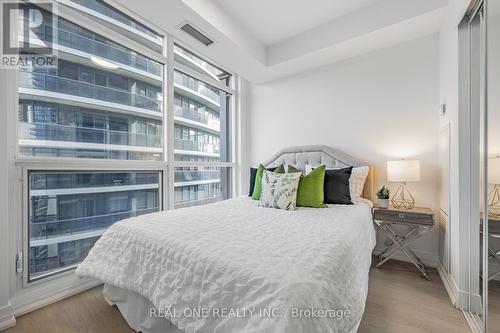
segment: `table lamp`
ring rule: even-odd
[[[415,201],[408,189],[406,185],[407,182],[420,182],[420,160],[400,160],[396,161],[387,161],[387,177],[389,182],[400,182],[399,186],[392,197],[391,202],[394,207],[400,209],[411,209],[414,207]]]
[[[489,215],[495,217],[500,217],[500,156],[495,156],[497,157],[488,159],[488,184],[491,189],[488,194],[488,205]]]

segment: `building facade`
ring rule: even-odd
[[[165,119],[166,115],[165,88],[166,65],[139,52],[59,17],[41,8],[37,8],[44,16],[44,22],[54,22],[39,26],[35,32],[41,42],[53,39],[53,46],[57,51],[57,65],[53,67],[38,67],[31,63],[20,66],[18,73],[18,156],[26,158],[101,160],[145,161],[166,161]],[[164,174],[160,171],[132,171],[33,170],[28,172],[28,202],[29,282],[73,267],[83,260],[94,244],[111,224],[127,218],[163,210]],[[228,161],[230,106],[231,95],[183,72],[193,71],[228,86],[232,76],[177,45],[173,49],[175,62],[181,69],[174,69],[173,91],[174,133],[167,133],[168,138],[174,141],[174,161],[183,163],[215,162]],[[228,190],[228,168],[213,166],[183,165],[174,168],[174,207],[178,208],[214,202],[226,198]],[[159,53],[163,52],[164,37],[98,0],[69,0],[63,2],[86,16],[103,18],[103,24],[112,24],[127,32],[130,38]],[[33,19],[29,17],[19,17],[20,21]]]

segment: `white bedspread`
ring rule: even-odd
[[[247,198],[239,198],[208,205],[156,213],[125,220],[112,225],[97,242],[85,260],[77,268],[77,275],[96,278],[108,284],[133,291],[149,299],[158,308],[178,327],[188,332],[348,332],[361,320],[366,300],[371,253],[376,241],[369,205],[362,203],[350,206],[334,205],[324,209],[300,208],[296,212],[258,207],[255,202]],[[303,311],[298,318],[299,310],[316,310],[312,312]],[[340,312],[334,314],[332,310],[349,310]],[[319,315],[318,309],[328,311]]]

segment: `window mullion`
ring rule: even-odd
[[[165,128],[166,126],[166,142],[167,150],[168,170],[168,209],[174,209],[175,199],[175,191],[174,187],[175,175],[175,169],[173,165],[174,159],[175,158],[174,151],[175,147],[174,130],[174,69],[173,62],[174,56],[173,52],[174,46],[173,38],[168,34],[165,50],[166,49],[168,61],[167,62],[167,77],[166,81],[167,85],[167,92],[165,96],[167,96],[167,111]]]

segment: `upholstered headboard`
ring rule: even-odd
[[[262,164],[266,167],[276,167],[282,164],[290,164],[305,172],[305,165],[309,164],[313,167],[321,165],[324,165],[328,168],[334,168],[369,166],[369,164],[358,160],[357,159],[335,149],[324,145],[314,145],[310,146],[302,146],[288,147],[283,149],[278,152],[268,160]],[[373,171],[371,167],[366,180],[363,192],[363,197],[372,201],[373,191]]]

